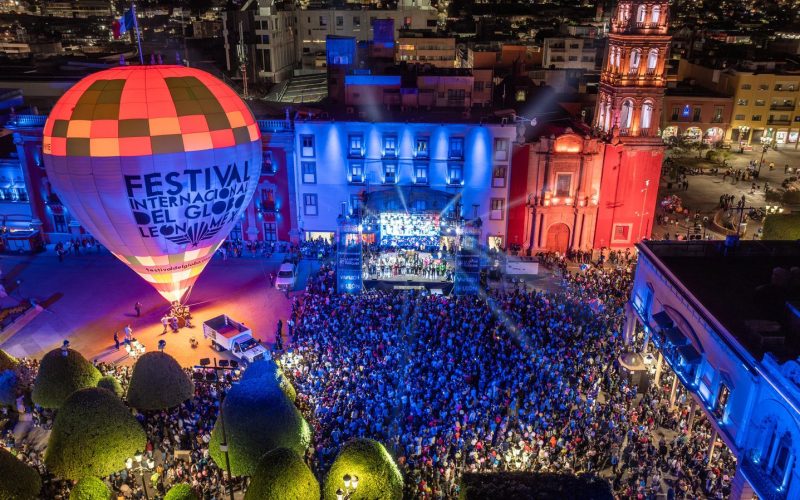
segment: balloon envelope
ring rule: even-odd
[[[61,97],[49,116],[44,129],[43,149],[46,172],[55,192],[71,213],[104,246],[157,289],[168,301],[181,300],[242,214],[256,188],[261,168],[261,144],[259,127],[247,106],[231,88],[208,73],[185,66],[121,66],[85,77]]]

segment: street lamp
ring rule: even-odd
[[[343,476],[344,490],[340,488],[336,490],[336,496],[337,500],[351,500],[352,496],[355,492],[359,483],[359,476],[346,474]]]
[[[149,458],[145,460],[141,452],[137,452],[133,458],[128,458],[126,461],[126,468],[130,470],[134,473],[138,472],[141,477],[142,487],[144,491],[145,498],[149,500],[149,495],[144,475],[145,471],[149,471],[153,470],[155,463],[153,459]]]

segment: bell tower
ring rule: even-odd
[[[605,146],[594,244],[595,248],[619,248],[630,247],[644,238],[650,238],[655,213],[660,176],[665,147],[659,135],[659,129],[666,78],[666,63],[671,38],[668,33],[669,21],[669,0],[619,0],[612,18],[606,55],[602,71],[594,119],[594,127]]]
[[[620,0],[612,17],[607,50],[601,77],[594,124],[596,128],[608,134],[622,138],[653,138],[657,136],[665,84],[665,64],[671,37],[667,34],[669,10],[668,0]]]

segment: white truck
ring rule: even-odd
[[[253,338],[251,330],[241,323],[235,321],[224,314],[203,322],[203,333],[205,338],[211,339],[212,345],[217,351],[230,350],[234,356],[248,363],[269,358],[269,351],[259,341]]]

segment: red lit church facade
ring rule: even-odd
[[[665,86],[665,64],[670,38],[667,33],[669,9],[666,1],[643,1],[622,0],[618,4],[612,21],[592,129],[579,124],[569,127],[543,126],[539,136],[517,148],[512,159],[508,241],[534,253],[544,251],[587,250],[601,248],[627,248],[651,234],[664,151],[664,146],[657,131]]]

